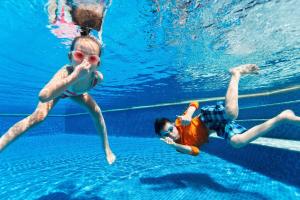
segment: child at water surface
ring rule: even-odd
[[[63,38],[72,39],[79,35],[79,27],[88,33],[93,29],[98,31],[98,38],[102,44],[102,25],[105,14],[107,9],[110,5],[111,1],[107,6],[102,0],[49,0],[47,6],[49,23],[52,25],[51,32],[59,38]]]
[[[192,102],[184,113],[176,119],[175,124],[171,123],[170,119],[164,118],[157,118],[154,124],[156,134],[160,137],[161,140],[178,151],[182,153],[193,155],[195,156],[199,154],[199,150],[200,146],[207,142],[210,134],[216,132],[218,136],[224,138],[232,146],[236,148],[241,148],[260,137],[266,134],[274,128],[282,124],[287,123],[300,126],[300,117],[296,116],[292,110],[285,110],[278,115],[270,119],[263,123],[253,127],[248,130],[235,122],[234,120],[238,117],[239,108],[238,107],[238,84],[241,76],[245,74],[253,74],[257,73],[259,69],[258,66],[251,64],[246,64],[230,69],[231,78],[225,98],[225,106],[223,103],[215,105],[202,107],[200,110],[200,115],[193,118],[192,117],[194,113],[199,107],[198,102]]]

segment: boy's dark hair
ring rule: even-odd
[[[155,133],[160,136],[161,136],[160,132],[166,124],[168,122],[172,122],[167,118],[161,117],[163,118],[157,118],[154,123],[154,125]]]

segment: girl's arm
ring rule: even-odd
[[[40,92],[39,95],[39,100],[44,103],[45,102],[47,102],[55,98],[63,93],[71,84],[75,82],[76,78],[75,73],[68,74],[68,71],[66,67],[64,67],[60,69],[53,77],[44,87]]]
[[[76,66],[73,72],[69,75],[66,67],[64,67],[55,74],[54,76],[44,88],[40,91],[39,96],[39,100],[42,102],[46,102],[51,100],[57,97],[63,93],[67,88],[75,83],[79,80],[83,78],[85,78],[92,73],[92,65],[90,65],[88,61],[84,60],[81,64]]]

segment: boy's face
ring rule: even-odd
[[[77,41],[75,45],[74,49],[71,53],[71,61],[74,66],[76,66],[80,64],[86,59],[87,63],[88,62],[96,69],[100,62],[99,51],[100,51],[99,47],[96,43],[91,40],[84,39],[80,39],[82,40]]]
[[[181,137],[180,136],[178,132],[178,129],[174,126],[175,125],[169,122],[168,121],[160,132],[162,137],[164,138],[165,137],[169,137],[173,139],[173,140],[177,140]]]

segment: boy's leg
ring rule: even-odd
[[[94,100],[89,94],[83,94],[83,95],[72,97],[70,98],[74,101],[78,103],[85,108],[86,108],[91,115],[94,122],[96,126],[96,128],[100,135],[103,143],[103,148],[105,151],[107,160],[109,164],[112,164],[115,160],[116,158],[112,151],[111,151],[108,140],[106,125],[100,108]]]
[[[0,137],[0,151],[2,151],[8,144],[14,140],[19,136],[30,128],[42,121],[44,120],[50,111],[55,105],[59,99],[55,99],[48,102],[44,103],[39,102],[37,107],[35,111],[30,115],[22,120],[13,125],[5,134]]]
[[[241,65],[237,67],[230,69],[231,77],[231,79],[226,93],[225,100],[226,114],[229,120],[233,120],[237,118],[239,110],[238,105],[238,86],[241,75],[253,73],[258,73],[256,72],[260,69],[259,68],[257,65],[251,64],[244,64],[246,65]]]
[[[283,123],[287,123],[294,124],[300,126],[300,117],[296,116],[291,110],[285,110],[275,117],[270,119],[267,121],[259,125],[255,126],[243,133],[232,136],[230,140],[230,144],[234,147],[239,148],[244,146],[258,138],[264,135],[270,131],[274,128]]]

